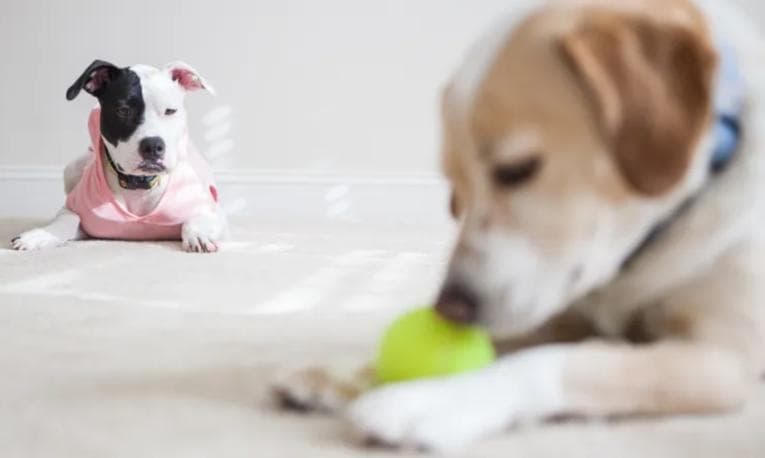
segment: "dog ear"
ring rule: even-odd
[[[178,61],[168,64],[164,69],[169,73],[173,81],[176,81],[183,88],[187,91],[193,91],[201,89],[206,90],[212,94],[216,94],[214,88],[192,67],[184,62]]]
[[[100,60],[96,60],[89,66],[88,66],[82,74],[66,92],[66,98],[70,101],[77,97],[80,91],[84,89],[88,93],[97,97],[102,89],[117,76],[121,70],[113,64]]]
[[[704,36],[682,26],[662,23],[649,18],[613,13],[594,13],[561,41],[561,48],[565,59],[594,102],[602,131],[611,147],[616,163],[629,184],[644,195],[657,196],[669,191],[683,178],[689,168],[697,142],[711,119],[713,82],[718,57]]]

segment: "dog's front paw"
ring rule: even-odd
[[[65,242],[45,229],[38,228],[25,232],[11,240],[11,246],[14,250],[21,251],[27,251],[38,250],[57,247],[62,245]]]
[[[182,234],[182,244],[184,251],[196,253],[214,253],[218,251],[220,247],[220,235],[213,229],[203,224],[187,224],[183,225]]]
[[[304,413],[318,412],[325,413],[335,412],[348,404],[351,399],[358,395],[354,387],[335,378],[325,370],[320,368],[309,368],[280,374],[271,384],[271,392],[276,402],[284,409]]]
[[[355,365],[351,366],[340,364],[333,367],[323,367],[305,368],[297,370],[281,371],[271,384],[271,392],[275,401],[284,409],[305,413],[317,412],[322,413],[334,413],[340,411],[372,386],[376,380],[375,371],[369,365],[359,368]]]
[[[461,449],[480,438],[502,430],[515,420],[512,406],[507,404],[507,392],[497,398],[497,387],[485,386],[480,377],[466,376],[393,385],[368,393],[349,407],[348,419],[355,433],[367,444],[446,453]]]

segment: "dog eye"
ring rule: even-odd
[[[115,112],[118,117],[123,118],[129,118],[132,114],[132,109],[129,107],[125,106],[121,106],[116,108]]]
[[[496,184],[503,187],[517,187],[527,182],[536,176],[542,164],[541,157],[533,157],[520,162],[508,165],[502,165],[495,168],[493,172],[493,179]]]
[[[169,108],[165,110],[165,115],[167,116],[171,116],[175,114],[178,110],[177,109],[173,109]]]

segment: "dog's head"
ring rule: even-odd
[[[703,27],[600,6],[568,9],[546,8],[525,19],[499,48],[478,79],[474,61],[446,88],[443,106],[444,128],[444,165],[453,189],[453,210],[461,225],[461,234],[436,308],[446,317],[458,321],[476,321],[501,338],[526,333],[561,311],[567,304],[613,279],[624,261],[652,229],[702,184],[706,173],[706,131],[711,119],[712,89],[717,59]]]
[[[178,162],[178,148],[187,128],[186,113],[184,101],[187,92],[200,89],[213,90],[191,66],[181,62],[171,63],[162,70],[142,65],[126,68],[120,68],[107,62],[97,60],[89,66],[67,91],[67,99],[72,100],[83,90],[97,98],[101,108],[101,135],[113,160],[123,173],[131,175],[154,175],[172,170]]]

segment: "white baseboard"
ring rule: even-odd
[[[382,223],[422,225],[441,224],[448,220],[448,189],[443,179],[438,174],[376,174],[362,173],[354,174],[267,170],[222,170],[215,173],[219,185],[222,205],[232,215],[272,221],[308,221],[329,220],[353,223]],[[53,215],[64,203],[62,172],[61,168],[34,166],[0,166],[0,218],[47,218]]]

